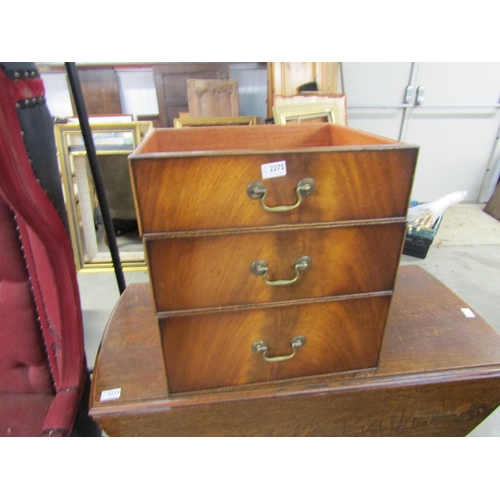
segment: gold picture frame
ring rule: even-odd
[[[98,205],[89,165],[80,127],[78,123],[69,123],[54,125],[54,131],[62,184],[67,212],[71,243],[77,272],[94,272],[113,271],[113,265],[110,251],[104,250],[98,241],[95,219],[95,209]],[[104,156],[107,163],[114,158],[121,166],[128,177],[128,157],[152,128],[152,122],[139,122],[109,123],[90,124],[98,159]],[[125,251],[120,248],[120,258],[124,270],[146,270],[146,265],[142,243],[139,251]]]
[[[257,125],[257,116],[236,116],[234,117],[204,117],[200,118],[184,117],[175,118],[173,124],[174,128],[205,126],[239,125]]]
[[[287,96],[275,96],[275,101],[274,106],[301,106],[305,104],[308,106],[313,103],[330,106],[333,107],[335,118],[335,124],[348,126],[347,113],[347,101],[345,93],[327,94],[315,92],[303,92],[305,93]]]
[[[285,105],[273,106],[273,116],[275,124],[280,125],[285,125],[289,122],[294,121],[301,123],[311,120],[317,121],[318,118],[326,118],[322,121],[326,121],[330,123],[337,123],[335,112],[336,105],[332,103],[304,103],[306,104],[294,105]]]

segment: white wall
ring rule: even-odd
[[[154,80],[153,69],[137,70],[117,71],[118,80],[122,110],[123,114],[132,114],[133,116],[142,115],[154,115],[159,113],[158,104]]]
[[[265,118],[267,114],[267,68],[266,64],[254,63],[234,63],[230,65],[229,78],[238,81],[239,98],[240,108],[240,115],[245,116],[256,116]]]
[[[42,74],[42,77],[46,94],[47,106],[52,116],[65,118],[64,117],[73,116],[73,112],[67,77],[66,73],[52,73],[48,74]]]
[[[121,104],[123,114],[140,115],[153,115],[159,113],[153,72],[152,67],[137,69],[117,69],[117,75],[119,86]],[[266,117],[267,109],[267,69],[265,63],[231,63],[229,77],[238,80],[239,86],[240,114],[253,116]],[[42,78],[44,82],[49,110],[53,116],[64,117],[73,116],[69,87],[66,74],[62,73],[43,73]]]
[[[418,145],[420,149],[412,197],[421,201],[430,201],[454,191],[468,190],[467,201],[487,201],[496,186],[500,156],[498,136],[500,125],[500,63],[377,63],[347,62],[342,64],[343,90],[347,95],[349,126]],[[417,92],[418,87],[426,87],[422,104],[418,105]],[[409,93],[409,101],[405,101],[407,86],[413,86],[413,93]]]
[[[468,201],[487,201],[495,188],[500,172],[500,149],[498,137],[500,129],[500,62],[480,63],[345,62],[341,64],[341,90],[347,94],[348,126],[419,145],[420,151],[412,198],[424,201],[432,200],[454,191],[468,190]],[[117,70],[123,113],[135,115],[157,114],[158,107],[152,70]],[[230,78],[239,80],[240,114],[266,117],[267,71],[264,63],[230,63]],[[42,74],[46,89],[48,106],[53,115],[64,117],[73,115],[65,73]],[[422,107],[417,104],[416,91],[419,86],[426,87]],[[407,103],[405,98],[408,85],[414,87]]]

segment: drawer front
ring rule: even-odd
[[[142,233],[206,229],[243,228],[330,221],[406,217],[417,154],[416,148],[361,151],[345,151],[330,153],[302,153],[255,155],[215,155],[131,160],[132,178]],[[286,162],[286,175],[262,180],[261,164]],[[247,194],[247,187],[255,181],[261,182],[266,192],[265,200],[252,198]],[[311,179],[315,182],[312,194],[301,196],[312,190],[300,190],[301,200],[297,192],[298,184],[305,179]],[[262,203],[268,208],[285,207],[285,211],[277,212],[265,210]]]
[[[148,263],[157,311],[177,311],[308,299],[349,294],[392,290],[399,261],[405,230],[405,223],[384,224],[347,227],[304,229],[291,228],[278,230],[198,237],[145,238]],[[252,264],[258,260],[267,263],[268,275],[252,273]],[[311,258],[312,266],[305,270],[295,268],[298,259],[305,256]],[[278,286],[275,281],[285,281]]]
[[[343,300],[297,306],[274,307],[251,310],[175,317],[159,320],[169,391],[176,393],[290,379],[302,377],[376,368],[391,296]],[[303,345],[295,348],[295,355],[291,343],[296,336],[305,338]],[[251,348],[255,343],[261,346],[261,350]],[[267,352],[262,350],[263,342],[267,347]]]

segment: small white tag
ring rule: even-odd
[[[468,318],[473,318],[477,317],[475,315],[470,308],[461,308],[462,313]]]
[[[117,389],[108,390],[106,391],[102,391],[100,400],[101,402],[106,401],[119,399],[121,394],[121,388],[117,388]]]
[[[276,162],[264,164],[261,165],[262,179],[265,179],[283,176],[287,175],[286,166],[286,161],[280,161]]]

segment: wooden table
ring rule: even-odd
[[[383,345],[379,368],[376,372],[320,377],[250,387],[168,396],[158,328],[148,283],[131,284],[123,294],[105,331],[93,374],[90,414],[109,436],[462,436],[467,434],[500,405],[500,335],[480,317],[467,318],[461,309],[468,307],[460,298],[419,266],[401,266]],[[101,402],[102,392],[120,388],[120,398]]]

